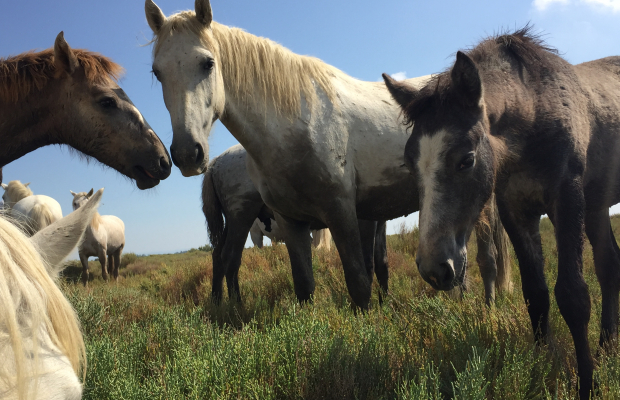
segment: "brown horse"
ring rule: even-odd
[[[405,150],[406,162],[418,179],[420,190],[420,244],[417,260],[421,274],[433,286],[442,289],[449,287],[453,278],[463,268],[466,255],[465,243],[485,203],[495,191],[501,219],[512,242],[519,261],[523,291],[537,340],[543,340],[548,332],[549,295],[543,272],[544,261],[539,232],[540,216],[547,213],[554,225],[558,252],[558,272],[555,294],[559,308],[573,336],[577,358],[580,398],[587,399],[592,389],[593,363],[588,342],[588,323],[590,316],[590,297],[582,273],[582,253],[585,230],[593,247],[596,270],[603,296],[602,322],[600,344],[617,337],[618,307],[620,284],[620,252],[610,227],[609,207],[620,202],[620,164],[618,157],[620,146],[620,57],[610,57],[573,66],[561,58],[526,27],[516,32],[487,39],[467,53],[458,52],[453,68],[436,76],[421,90],[394,81],[384,75],[389,90],[402,107],[408,123],[415,124]]]
[[[71,50],[61,31],[57,37],[53,48],[39,52],[29,52],[5,59],[0,59],[0,167],[42,146],[53,144],[66,144],[134,179],[140,189],[151,188],[170,175],[171,162],[165,147],[137,109],[116,82],[123,68],[104,56],[84,50]]]

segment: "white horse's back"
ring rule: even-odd
[[[112,215],[105,215],[101,217],[102,225],[106,231],[107,237],[107,245],[108,255],[116,251],[120,248],[124,247],[125,241],[125,226],[123,222],[120,218]]]
[[[11,215],[21,223],[25,225],[30,233],[35,233],[56,221],[60,220],[63,216],[60,204],[54,199],[48,196],[42,195],[33,195],[24,198],[16,203],[12,209]]]

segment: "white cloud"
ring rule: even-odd
[[[581,2],[586,3],[605,8],[609,8],[613,11],[616,12],[620,12],[620,0],[580,0]]]
[[[402,80],[407,79],[407,76],[405,71],[400,71],[402,72],[396,72],[398,73],[391,74],[391,77],[396,80]]]
[[[578,3],[591,5],[598,8],[610,9],[614,12],[620,12],[620,0],[534,0],[532,4],[535,9],[539,11],[544,11],[554,4],[557,3],[565,5],[572,4],[578,4]]]
[[[542,11],[546,10],[551,4],[555,3],[568,4],[570,0],[534,0],[533,5],[537,10]]]

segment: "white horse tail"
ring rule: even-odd
[[[313,239],[312,244],[316,249],[320,249],[325,248],[328,252],[331,248],[331,238],[332,238],[330,230],[326,228],[321,230],[313,230],[312,233]]]
[[[492,236],[496,249],[496,263],[497,267],[496,288],[500,291],[512,292],[513,287],[509,246],[509,238],[501,222],[497,205],[495,199],[492,199],[490,218],[490,223],[492,232]]]
[[[227,233],[227,228],[224,223],[221,203],[214,184],[212,172],[213,168],[209,167],[204,175],[202,190],[202,209],[206,220],[208,233],[211,244],[213,247],[213,251],[212,255],[214,263],[220,260],[222,248],[224,244]]]
[[[38,203],[34,206],[30,214],[30,224],[31,233],[33,234],[48,226],[55,221],[55,219],[49,207],[45,204]]]

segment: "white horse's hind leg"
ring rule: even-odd
[[[250,235],[251,239],[255,246],[259,248],[259,249],[263,247],[263,234],[261,229],[259,225],[259,218],[255,219],[253,224],[250,230]]]
[[[106,248],[100,248],[99,251],[98,257],[101,265],[102,271],[102,277],[104,281],[108,281],[107,256],[106,252],[107,254]]]
[[[82,282],[84,286],[87,286],[87,283],[89,279],[89,271],[88,260],[88,256],[81,252],[80,251],[79,256],[83,268],[82,275]]]
[[[114,265],[113,276],[116,282],[118,280],[120,264],[121,256],[123,248],[122,247],[112,254]]]
[[[495,287],[497,275],[496,254],[496,249],[491,237],[489,227],[477,225],[475,229],[477,245],[477,255],[476,259],[478,264],[483,281],[485,290],[485,300],[487,305],[491,305],[495,300]]]

